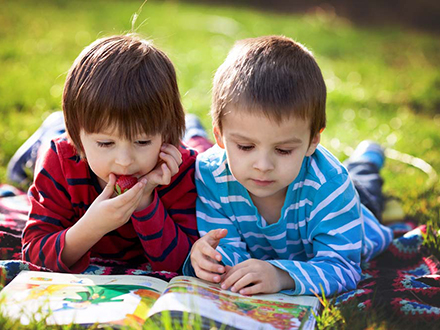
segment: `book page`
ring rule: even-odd
[[[125,275],[85,275],[27,271],[23,271],[0,292],[6,299],[0,308],[2,312],[10,317],[20,319],[21,323],[26,324],[35,317],[36,321],[47,316],[46,323],[59,325],[72,323],[85,324],[104,323],[113,325],[129,325],[139,329],[147,318],[147,314],[151,307],[165,289],[168,283],[162,280],[147,276]]]
[[[310,322],[311,310],[315,310],[319,304],[318,298],[304,296],[298,297],[279,294],[245,296],[226,290],[222,290],[218,284],[214,284],[191,277],[180,276],[171,280],[167,288],[151,309],[149,315],[165,311],[179,311],[197,314],[224,324],[241,329],[310,329],[314,328],[314,322]]]

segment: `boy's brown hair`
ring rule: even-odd
[[[83,149],[80,138],[80,133],[82,129],[87,133],[96,133],[106,129],[116,129],[121,137],[131,140],[138,134],[146,134],[150,135],[161,134],[164,141],[177,146],[185,129],[185,122],[184,111],[181,103],[174,66],[164,52],[156,48],[149,42],[133,34],[107,37],[97,40],[83,50],[69,70],[64,88],[63,99],[63,108],[68,136],[79,153],[83,156]]]
[[[325,127],[326,121],[325,107],[326,101],[326,89],[322,74],[312,54],[305,47],[291,39],[283,36],[262,36],[238,41],[229,53],[225,61],[216,72],[213,85],[213,97],[211,111],[214,125],[222,132],[221,118],[228,110],[228,106],[233,106],[253,113],[260,112],[279,123],[284,119],[292,116],[310,121],[311,131],[311,139]]]

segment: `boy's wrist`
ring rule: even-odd
[[[97,242],[106,234],[113,229],[106,228],[110,224],[105,221],[104,226],[100,226],[98,221],[96,221],[96,218],[87,212],[83,216],[79,221],[72,226],[68,231],[72,231],[73,228],[74,235],[79,235],[75,233],[81,233],[85,237],[86,235],[88,240]]]
[[[287,271],[285,271],[279,268],[274,266],[276,268],[277,274],[278,279],[280,284],[280,291],[283,290],[295,290],[295,282],[294,280]]]
[[[150,206],[153,201],[154,201],[155,193],[155,187],[151,188],[145,188],[146,190],[148,189],[148,191],[144,192],[144,194],[138,206],[135,210],[135,212],[138,212],[143,210]],[[149,190],[149,194],[148,192]]]

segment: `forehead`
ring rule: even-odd
[[[81,129],[81,135],[83,136],[94,137],[110,138],[108,137],[115,138],[125,140],[127,139],[125,132],[121,132],[116,126],[107,126],[109,127],[100,128],[100,129],[93,132],[87,132],[83,129]],[[139,131],[141,132],[133,132],[132,137],[133,138],[128,138],[128,140],[133,139],[141,139],[139,138],[146,139],[152,139],[162,135],[155,133],[149,134],[145,132]]]
[[[233,138],[240,138],[258,141],[283,142],[300,143],[304,141],[308,141],[310,137],[310,125],[309,121],[296,117],[292,117],[284,118],[280,121],[269,118],[262,113],[252,113],[245,111],[235,111],[231,109],[222,116],[222,130],[224,135]]]

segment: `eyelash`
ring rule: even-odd
[[[276,149],[277,152],[282,155],[286,155],[286,156],[291,154],[292,152],[292,150]]]
[[[135,141],[135,143],[142,147],[146,146],[151,145],[151,140],[137,140],[139,141]],[[107,148],[113,145],[115,143],[111,142],[97,142],[98,147],[103,148]]]
[[[113,143],[111,142],[97,142],[98,147],[105,148],[106,148],[110,147]]]
[[[292,150],[287,150],[276,148],[275,151],[281,155],[286,155],[286,156],[291,154],[292,152]],[[255,146],[249,146],[237,145],[239,150],[241,150],[245,152],[251,151],[254,147]]]
[[[135,142],[137,143],[135,144],[137,144],[141,146],[146,146],[151,145],[151,140],[139,140]]]
[[[237,145],[239,147],[237,148],[243,151],[250,151],[254,148],[253,146],[249,146]]]

